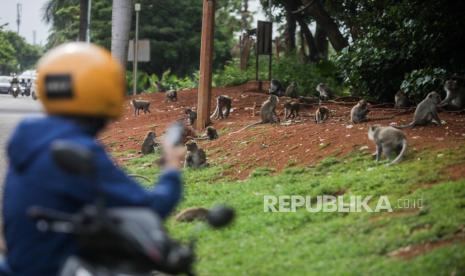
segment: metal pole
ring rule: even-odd
[[[91,10],[92,0],[88,0],[88,5],[87,16],[87,20],[86,37],[86,42],[89,43],[90,43],[90,30],[91,14]]]
[[[137,91],[137,73],[138,53],[138,42],[139,22],[139,14],[140,8],[141,8],[139,3],[137,3],[136,5],[135,3],[136,19],[135,38],[133,42],[133,95],[136,95]]]

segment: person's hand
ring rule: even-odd
[[[173,169],[178,170],[182,168],[182,161],[183,163],[185,157],[186,151],[185,147],[181,145],[173,145],[170,143],[165,141],[162,143],[164,155],[164,164],[163,164],[165,169]]]

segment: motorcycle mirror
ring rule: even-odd
[[[61,140],[57,140],[51,144],[51,151],[52,157],[55,163],[62,169],[70,173],[79,174],[91,175],[95,170],[93,161],[93,153],[88,149],[82,146],[75,143]]]
[[[218,205],[209,210],[207,217],[207,220],[210,226],[214,228],[220,228],[224,227],[228,225],[234,220],[235,216],[235,210],[231,207],[223,205]]]

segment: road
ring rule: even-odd
[[[3,190],[3,184],[7,166],[6,147],[8,139],[17,123],[23,118],[29,116],[40,116],[42,108],[39,102],[31,99],[30,97],[26,98],[18,97],[20,98],[14,98],[10,95],[0,94],[0,190]],[[1,237],[1,227],[0,229],[0,251],[3,251],[3,245]],[[2,191],[0,198],[0,212],[1,210],[1,201],[3,193]],[[1,226],[1,219],[0,224]]]

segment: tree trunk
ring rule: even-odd
[[[286,43],[286,51],[289,53],[295,51],[296,45],[296,38],[295,40],[296,32],[296,20],[291,11],[287,11],[286,14],[286,22],[287,20],[286,29],[286,37],[285,35]]]
[[[131,23],[133,8],[133,1],[129,0],[113,0],[112,11],[112,28],[111,49],[112,55],[122,64],[123,68],[126,68],[128,50],[129,34],[131,27]]]
[[[326,32],[317,22],[316,26],[315,35],[315,45],[319,55],[321,59],[327,60],[328,56],[328,42]]]
[[[87,22],[88,20],[87,15],[89,0],[80,0],[80,14],[79,37],[79,41],[86,41],[86,36]]]
[[[340,51],[348,45],[347,39],[343,37],[337,25],[324,8],[320,1],[321,0],[302,0],[303,4],[307,7],[304,11],[314,18],[317,23],[325,30],[328,38],[331,44],[336,51]]]
[[[302,33],[309,48],[309,57],[310,61],[316,61],[319,59],[319,55],[318,50],[315,43],[315,40],[311,32],[306,23],[302,18],[298,18],[298,22]]]

